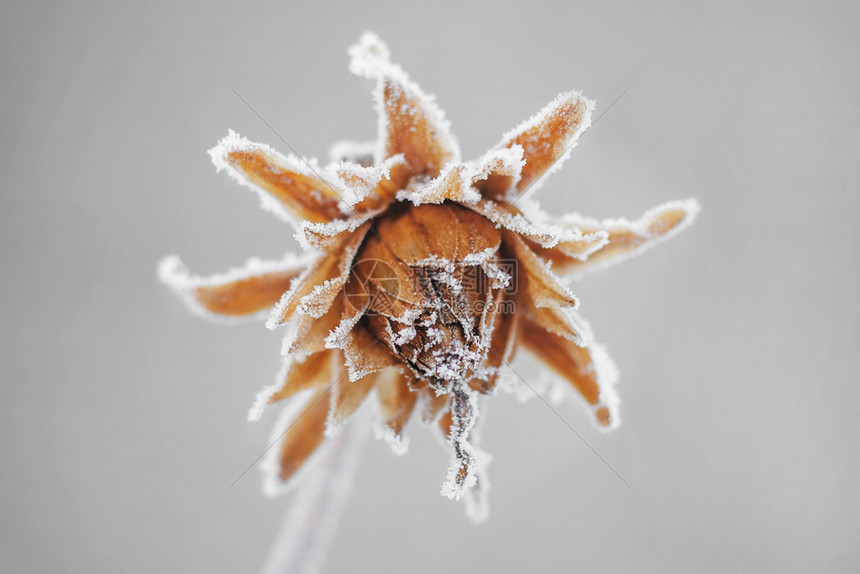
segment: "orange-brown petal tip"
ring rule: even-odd
[[[180,296],[192,312],[205,318],[227,320],[255,317],[273,307],[290,287],[292,281],[299,276],[308,262],[307,258],[291,256],[279,261],[263,261],[255,258],[247,261],[244,266],[219,274],[203,277],[193,275],[176,255],[163,258],[159,265],[158,272],[160,280]]]
[[[288,222],[294,219],[321,222],[329,221],[340,216],[340,195],[331,184],[320,176],[321,169],[313,160],[308,161],[292,156],[284,156],[269,146],[252,142],[232,131],[208,152],[218,172],[224,170],[239,183],[257,192],[260,198],[263,208],[274,213]]]
[[[533,185],[546,174],[558,168],[574,145],[576,141],[591,124],[591,112],[594,108],[594,103],[581,96],[580,92],[565,92],[559,95],[536,114],[505,135],[498,147],[522,146],[525,165],[516,187],[521,193]]]

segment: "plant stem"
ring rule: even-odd
[[[364,413],[356,413],[353,419],[342,427],[319,465],[294,494],[281,529],[271,549],[261,574],[318,574],[324,565],[327,551],[336,531],[341,513],[352,489],[353,479],[360,453],[368,435],[370,426]]]

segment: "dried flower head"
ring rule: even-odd
[[[573,215],[552,219],[519,196],[559,166],[590,124],[593,104],[576,92],[563,92],[533,117],[503,136],[501,142],[477,160],[464,162],[441,109],[390,58],[388,48],[370,32],[350,49],[351,72],[376,81],[374,96],[380,121],[376,144],[341,143],[333,147],[333,162],[326,167],[253,143],[232,132],[209,152],[217,168],[258,193],[265,208],[297,225],[296,237],[310,255],[273,262],[250,260],[243,268],[210,278],[193,277],[175,256],[162,261],[160,276],[202,315],[232,318],[254,316],[271,307],[267,327],[293,326],[284,343],[285,365],[275,385],[262,390],[248,418],[257,419],[265,406],[302,394],[275,432],[281,439],[272,466],[272,486],[290,484],[319,447],[374,393],[380,414],[379,433],[400,454],[407,449],[404,427],[413,415],[443,431],[452,459],[442,493],[454,498],[466,496],[472,515],[485,513],[484,455],[476,449],[475,425],[482,397],[516,385],[503,375],[521,344],[571,384],[601,428],[618,426],[614,365],[576,312],[578,300],[555,274],[578,276],[640,252],[689,224],[698,209],[694,201],[675,202],[653,209],[635,221],[598,221]]]

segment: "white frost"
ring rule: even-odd
[[[267,157],[269,169],[277,173],[289,172],[298,174],[318,180],[320,189],[314,192],[322,196],[331,191],[338,195],[343,194],[344,190],[335,190],[333,184],[320,178],[321,169],[314,158],[299,158],[294,155],[285,156],[273,148],[265,144],[252,142],[230,129],[228,135],[220,140],[216,146],[209,150],[209,155],[218,172],[224,170],[236,181],[242,185],[254,191],[258,194],[263,209],[273,213],[284,221],[294,224],[298,221],[285,207],[280,201],[269,192],[252,181],[243,173],[232,165],[227,158],[230,153],[239,152],[261,152]]]
[[[583,101],[585,105],[582,121],[575,131],[568,134],[561,144],[565,150],[528,189],[538,189],[547,177],[560,169],[563,163],[568,159],[573,148],[577,146],[577,141],[584,132],[588,130],[591,125],[591,117],[595,107],[595,102],[583,97],[580,91],[571,91],[561,93],[538,112],[511,130],[504,134],[501,141],[496,147],[501,148],[509,146],[513,140],[525,132],[538,126],[545,122],[548,116],[561,106],[578,99]],[[536,147],[542,148],[548,144],[538,136],[533,142],[520,142],[525,144],[525,160],[528,161],[529,143]],[[510,197],[511,201],[516,198]]]
[[[358,43],[349,48],[348,53],[351,59],[349,69],[353,74],[377,81],[374,97],[379,120],[378,129],[379,136],[375,156],[374,164],[381,164],[384,159],[387,146],[388,128],[383,99],[383,85],[386,79],[391,80],[417,100],[428,121],[434,128],[440,140],[448,144],[452,156],[451,161],[459,161],[460,157],[459,147],[450,130],[450,122],[445,119],[444,113],[435,102],[435,98],[423,92],[417,84],[411,81],[401,67],[391,62],[389,49],[375,33],[365,31]]]
[[[306,480],[308,476],[313,474],[313,470],[321,460],[325,458],[330,448],[330,441],[324,441],[287,482],[282,482],[279,476],[280,470],[280,453],[284,438],[289,428],[304,412],[309,406],[315,395],[313,388],[297,394],[288,401],[272,430],[269,442],[271,446],[260,464],[260,469],[264,476],[263,487],[265,495],[276,496],[288,493]]]
[[[654,246],[664,242],[692,224],[701,209],[697,199],[690,198],[685,200],[671,201],[651,209],[635,221],[619,218],[601,220],[585,217],[575,213],[565,215],[560,221],[573,225],[586,228],[600,228],[614,230],[629,230],[636,234],[643,234],[646,238],[642,244],[629,251],[583,267],[582,271],[576,271],[565,276],[566,281],[577,280],[589,274],[606,268],[641,254]],[[654,236],[648,233],[649,224],[663,213],[675,210],[681,210],[686,214],[681,222],[672,229],[662,235]]]
[[[238,323],[261,319],[266,316],[267,310],[242,317],[231,317],[215,314],[203,307],[194,296],[194,290],[203,287],[215,287],[251,278],[292,269],[304,268],[311,259],[306,256],[298,256],[294,254],[289,254],[279,260],[264,260],[257,258],[249,258],[245,264],[222,273],[205,276],[193,275],[177,255],[170,255],[163,258],[158,264],[158,276],[161,282],[177,293],[192,313],[198,316],[221,323]]]

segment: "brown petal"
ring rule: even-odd
[[[369,228],[369,224],[364,224],[349,236],[343,238],[330,253],[322,254],[310,267],[305,274],[296,279],[289,292],[285,295],[274,309],[267,322],[268,328],[274,328],[289,321],[297,311],[318,318],[324,315],[343,288],[349,276],[353,259]]]
[[[373,335],[367,328],[366,323],[362,320],[347,334],[344,352],[346,365],[349,371],[349,381],[357,381],[369,374],[376,372],[391,366],[399,366],[400,362],[388,351],[382,339]]]
[[[529,306],[529,310],[522,310],[529,315],[530,321],[559,336],[568,340],[572,341],[581,346],[587,344],[587,336],[582,325],[576,322],[566,308],[548,307],[541,308]]]
[[[488,220],[487,226],[503,228],[516,233],[525,239],[529,244],[536,243],[543,247],[555,247],[561,252],[571,257],[584,258],[607,243],[607,234],[603,230],[592,233],[584,233],[575,226],[563,223],[559,224],[555,222],[536,222],[531,220],[513,204],[501,201],[483,199],[473,205],[463,205],[482,215]]]
[[[306,407],[299,413],[285,433],[280,448],[279,464],[280,468],[279,477],[284,482],[288,481],[322,443],[325,437],[325,428],[329,410],[328,387],[324,387],[310,399]]]
[[[537,181],[545,172],[549,171],[584,131],[590,123],[590,114],[589,103],[576,92],[568,92],[559,95],[536,115],[507,134],[498,147],[522,146],[525,162],[520,179],[516,186],[517,190],[522,193]],[[503,182],[487,181],[482,188],[487,197],[502,198],[507,190]]]
[[[485,162],[481,176],[475,179],[474,184],[484,197],[497,198],[501,199],[508,196],[521,179],[523,167],[525,163],[523,156],[523,148],[515,143],[509,147],[491,150],[484,157]]]
[[[678,202],[671,202],[649,211],[636,221],[612,220],[601,222],[583,218],[569,218],[569,224],[578,226],[584,233],[606,233],[609,241],[583,261],[557,249],[545,249],[535,246],[535,250],[543,259],[553,262],[553,268],[562,273],[572,273],[578,276],[613,264],[640,253],[663,240],[667,239],[691,223],[699,209],[698,204],[693,200]]]
[[[177,257],[168,257],[160,264],[159,273],[162,280],[186,299],[195,311],[227,317],[241,317],[255,314],[272,307],[290,287],[291,282],[304,270],[305,262],[297,259],[291,259],[280,262],[265,262],[258,260],[250,260],[243,268],[234,270],[224,274],[207,277],[193,277]]]
[[[404,429],[414,409],[418,393],[409,389],[408,378],[397,369],[388,369],[379,375],[376,385],[380,409],[384,424],[393,432],[396,437],[401,437]]]
[[[528,298],[529,302],[536,307],[576,307],[578,302],[568,289],[561,285],[547,266],[528,246],[518,235],[508,232],[504,234],[505,244],[517,259],[517,288],[519,293]]]
[[[497,250],[501,241],[500,232],[489,224],[485,218],[471,210],[458,205],[448,203],[440,205],[423,205],[409,208],[385,218],[378,225],[380,235],[384,238],[396,257],[405,262],[414,264],[432,257],[444,259],[453,262],[461,262],[468,256],[483,252],[489,249],[493,251]]]
[[[350,218],[338,219],[323,223],[305,222],[299,225],[298,230],[295,236],[303,246],[308,246],[318,251],[333,253],[339,245],[362,226],[384,211],[384,209],[378,209],[374,211],[365,212]]]
[[[331,407],[328,421],[330,425],[337,425],[343,422],[355,412],[361,405],[374,386],[375,382],[373,377],[366,377],[357,381],[349,381],[345,376],[337,379],[332,388],[331,403]]]
[[[438,425],[440,430],[443,434],[446,439],[450,437],[451,433],[451,429],[453,424],[453,416],[450,407],[443,411],[441,416],[438,420]]]
[[[499,310],[495,319],[495,323],[489,352],[484,367],[489,367],[491,371],[486,380],[476,379],[470,382],[470,387],[474,390],[486,394],[492,394],[496,387],[501,370],[513,360],[515,355],[520,333],[519,324],[522,311],[514,308],[514,313],[506,313],[501,301],[498,306]],[[516,300],[510,303],[517,304]]]
[[[398,154],[384,160],[381,164],[370,167],[362,167],[354,164],[344,163],[334,166],[332,170],[341,186],[350,191],[342,196],[350,209],[346,212],[364,217],[377,213],[385,209],[394,198],[397,191],[404,187],[411,171],[402,154]]]
[[[337,218],[340,214],[339,204],[340,196],[331,185],[319,176],[320,170],[293,156],[285,157],[268,146],[251,142],[232,132],[210,151],[210,156],[218,169],[225,169],[242,184],[258,191],[265,206],[283,215],[284,210],[301,220],[322,222]]]
[[[438,109],[420,90],[418,86],[396,74],[381,78],[383,122],[387,129],[384,137],[386,158],[402,153],[413,173],[422,173],[432,176],[438,175],[443,166],[455,157],[454,145],[447,136],[447,128]]]
[[[613,406],[612,401],[608,400],[609,391],[608,387],[609,383],[599,380],[599,371],[595,364],[592,348],[584,348],[571,341],[556,335],[525,318],[522,323],[521,341],[526,348],[568,381],[591,407],[597,422],[600,426],[607,427],[613,426],[615,415],[611,410]]]
[[[357,45],[350,49],[351,60],[350,70],[357,74],[378,81],[375,97],[381,116],[379,124],[383,158],[377,157],[377,161],[403,153],[412,174],[425,174],[435,177],[448,162],[458,160],[459,150],[448,132],[448,124],[442,112],[431,98],[426,95],[397,65],[391,63],[389,49],[373,34],[365,34]]]
[[[269,397],[268,404],[273,404],[306,389],[327,383],[331,379],[333,363],[336,355],[333,351],[328,350],[310,355],[302,359],[290,358],[280,389]]]
[[[356,259],[350,284],[350,303],[360,302],[359,289],[365,294],[368,303],[374,311],[390,317],[401,317],[408,311],[422,305],[428,299],[427,287],[421,283],[420,279],[406,262],[396,256],[392,250],[402,242],[409,243],[408,237],[400,234],[387,234],[383,231],[387,217],[380,224],[378,235],[370,236]]]
[[[341,322],[344,312],[344,295],[336,297],[328,311],[321,318],[315,318],[308,315],[300,315],[294,337],[286,351],[288,353],[295,353],[299,352],[306,353],[319,352],[327,349],[325,339]]]

